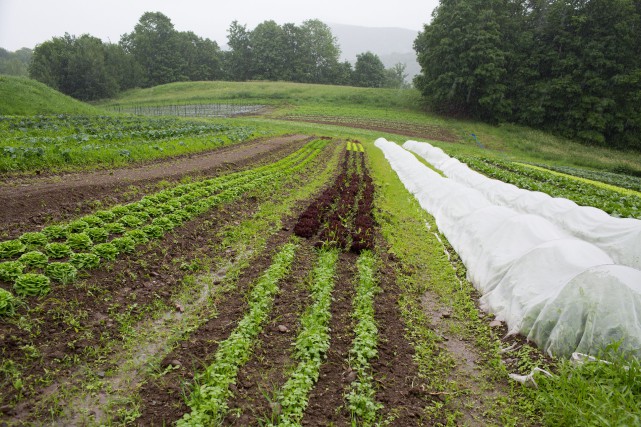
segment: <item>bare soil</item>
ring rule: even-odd
[[[213,176],[226,172],[236,171],[248,166],[271,160],[276,156],[282,157],[294,151],[313,138],[306,135],[291,135],[279,137],[255,140],[250,142],[224,147],[213,151],[159,161],[139,166],[126,168],[40,177],[19,177],[0,179],[0,236],[7,238],[14,238],[26,231],[33,231],[51,222],[60,221],[90,212],[96,208],[97,202],[107,205],[126,202],[142,197],[139,193],[163,180],[174,182],[186,176]],[[141,191],[130,191],[132,186],[142,187]]]

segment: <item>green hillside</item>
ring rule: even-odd
[[[57,91],[39,82],[28,78],[0,75],[0,114],[5,115],[23,115],[57,113],[95,114],[99,112],[96,108],[76,100]]]

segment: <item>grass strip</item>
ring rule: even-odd
[[[232,394],[228,387],[234,383],[239,369],[249,358],[257,336],[261,332],[263,325],[271,310],[274,298],[278,290],[277,283],[288,273],[294,258],[297,245],[293,243],[287,243],[275,257],[272,264],[255,285],[249,297],[249,310],[228,338],[220,344],[215,356],[215,362],[196,378],[196,384],[188,403],[191,409],[191,413],[185,414],[182,419],[178,421],[177,426],[206,426],[219,423],[224,417],[228,408],[227,401]]]
[[[331,304],[334,279],[338,257],[338,250],[324,248],[320,250],[317,264],[312,273],[311,293],[313,302],[301,319],[301,329],[296,339],[293,357],[298,363],[277,395],[277,400],[280,405],[280,414],[276,415],[275,420],[271,425],[282,426],[299,426],[309,399],[309,393],[318,379],[321,365],[330,344],[329,325],[331,317]]]
[[[351,370],[356,373],[356,378],[350,385],[350,390],[345,398],[351,415],[353,425],[361,425],[370,426],[375,424],[377,413],[383,406],[375,400],[375,390],[369,361],[377,357],[378,330],[374,314],[374,298],[381,290],[377,283],[376,276],[376,260],[371,251],[363,251],[357,260],[358,276],[358,282],[352,316],[356,321],[355,336],[350,353],[349,365]]]

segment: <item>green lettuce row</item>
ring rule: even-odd
[[[44,252],[31,251],[26,263],[23,253],[19,261],[11,261],[0,263],[0,280],[15,282],[24,272],[25,268],[33,270],[25,274],[35,274],[64,284],[75,280],[78,270],[96,268],[102,260],[115,260],[121,253],[133,253],[137,245],[146,243],[152,239],[159,239],[172,229],[218,205],[232,201],[249,191],[271,183],[305,167],[327,143],[323,141],[315,141],[282,160],[266,166],[200,182],[182,185],[147,196],[140,201],[125,205],[118,205],[109,210],[96,213],[71,222],[66,227],[72,227],[75,233],[67,234],[67,243],[52,242],[45,245]],[[122,223],[111,223],[122,225],[116,232],[123,233],[122,237],[115,237],[109,242],[94,243],[89,235],[102,228],[89,226],[98,225],[103,218],[112,220],[136,214],[147,215],[149,223],[135,222],[136,229],[128,230]],[[23,234],[29,242],[37,241],[42,243],[42,236],[64,236],[64,226],[50,226],[41,233],[27,233]],[[2,248],[13,257],[27,250],[28,246],[23,243],[21,238],[0,243],[0,255]],[[184,205],[177,200],[199,189],[206,192],[190,203]],[[152,215],[160,204],[173,206],[173,210],[161,213],[161,216]],[[62,259],[69,258],[69,263],[56,262],[48,263],[48,259]],[[35,264],[28,261],[35,256],[41,261]],[[21,292],[23,296],[36,295],[30,292]],[[74,252],[71,248],[87,252]],[[44,295],[48,290],[37,295]],[[208,186],[203,188],[202,182]]]
[[[374,303],[375,295],[381,291],[376,281],[376,261],[374,255],[369,251],[363,251],[357,260],[358,276],[358,281],[352,317],[356,322],[355,335],[350,352],[349,365],[352,371],[356,373],[356,378],[350,385],[350,390],[345,398],[354,423],[358,425],[374,425],[377,417],[377,411],[381,409],[382,405],[375,401],[375,390],[369,361],[377,357],[378,330],[375,319]]]
[[[207,426],[220,424],[228,410],[227,401],[233,395],[228,386],[234,383],[239,370],[249,359],[258,335],[261,331],[272,309],[274,298],[278,291],[278,282],[289,273],[294,257],[297,245],[293,243],[287,243],[274,258],[271,265],[254,285],[249,297],[248,311],[228,338],[220,343],[212,364],[201,374],[196,377],[196,386],[192,392],[188,404],[192,412],[186,414],[178,421],[177,425],[182,427],[191,426]]]
[[[547,172],[494,159],[486,159],[465,157],[460,160],[466,163],[473,169],[488,176],[527,190],[544,192],[553,197],[566,198],[573,201],[579,205],[596,207],[616,217],[622,217],[641,218],[641,197],[630,195],[624,196],[618,192]]]
[[[329,322],[331,318],[331,303],[334,286],[334,278],[338,256],[338,249],[321,249],[317,263],[312,273],[312,280],[311,291],[313,303],[301,319],[301,329],[296,339],[293,356],[298,363],[278,394],[277,400],[281,407],[281,411],[273,425],[282,426],[299,426],[309,399],[309,393],[318,379],[321,365],[330,346]]]

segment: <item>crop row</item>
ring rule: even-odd
[[[580,205],[597,207],[613,216],[622,217],[641,218],[641,197],[630,194],[624,196],[619,192],[603,188],[546,171],[499,160],[467,157],[459,159],[474,169],[488,176],[527,190],[544,192],[553,197],[560,197],[570,199]]]
[[[287,243],[274,258],[273,262],[253,287],[249,297],[248,311],[228,338],[220,343],[212,364],[201,374],[195,380],[196,385],[189,398],[190,413],[184,415],[182,419],[178,421],[178,426],[201,426],[219,424],[224,417],[228,409],[227,400],[231,397],[232,393],[229,387],[235,380],[239,370],[248,360],[257,337],[261,330],[271,310],[274,298],[278,291],[278,283],[288,272],[293,261],[297,246],[293,243]]]
[[[260,134],[256,129],[248,127],[189,121],[165,118],[161,119],[94,116],[74,116],[61,115],[28,117],[16,116],[0,116],[0,139],[2,143],[0,154],[0,172],[32,169],[65,165],[84,165],[94,163],[121,164],[133,160],[158,157],[162,155],[173,155],[204,150],[246,140]]]
[[[533,164],[535,167],[547,169],[561,173],[589,180],[601,182],[606,184],[631,190],[641,192],[641,177],[628,175],[622,173],[618,173],[600,170],[599,171],[567,166],[555,166],[549,165]]]
[[[375,319],[374,304],[375,295],[381,291],[376,281],[376,261],[374,255],[369,251],[363,251],[357,260],[358,274],[358,282],[353,307],[352,317],[356,323],[355,330],[355,336],[350,353],[349,367],[356,374],[356,378],[350,385],[350,390],[346,396],[346,400],[353,420],[358,424],[369,425],[374,425],[377,417],[377,411],[383,406],[375,400],[375,389],[369,362],[377,357],[378,331]]]
[[[21,296],[43,295],[49,292],[51,280],[66,283],[74,281],[78,270],[86,270],[97,267],[101,262],[114,260],[118,255],[134,252],[137,245],[143,244],[152,239],[162,238],[167,232],[218,205],[234,200],[248,191],[268,186],[273,182],[304,167],[326,145],[326,141],[315,141],[277,162],[257,168],[224,176],[176,186],[144,197],[138,202],[115,206],[108,210],[101,210],[66,224],[48,226],[39,232],[27,232],[16,239],[0,242],[0,260],[7,260],[0,263],[0,281],[13,283],[15,293]],[[18,301],[6,290],[0,294],[0,314],[12,314]]]
[[[372,181],[366,167],[364,153],[360,151],[348,150],[342,164],[340,173],[333,184],[309,205],[299,218],[294,228],[296,235],[307,238],[317,237],[322,244],[328,244],[356,252],[373,248],[373,225],[372,208],[374,189]],[[356,144],[349,142],[348,148],[352,148]]]

